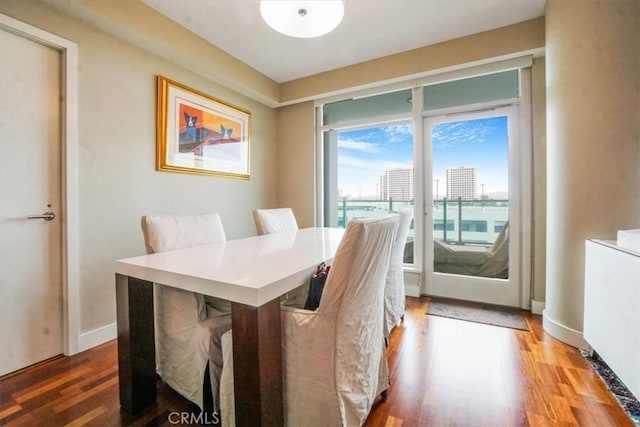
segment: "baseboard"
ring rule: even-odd
[[[420,297],[420,279],[421,275],[419,271],[404,270],[404,274],[405,294],[412,297]]]
[[[543,319],[543,327],[544,331],[553,337],[567,344],[580,349],[589,350],[590,346],[583,337],[583,333],[560,323],[550,317],[548,312],[545,308],[542,313]]]
[[[545,308],[545,303],[546,302],[542,301],[531,300],[531,311],[533,314],[542,315],[543,312]]]
[[[79,339],[79,352],[84,351],[104,343],[113,339],[117,338],[117,325],[114,321],[114,323],[80,334]]]
[[[417,285],[405,285],[405,292],[406,296],[415,297],[420,297],[420,293],[419,286]]]

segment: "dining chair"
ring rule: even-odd
[[[218,410],[219,398],[219,380],[222,369],[222,355],[219,349],[221,335],[231,327],[230,302],[187,291],[154,284],[155,339],[156,343],[156,369],[158,374],[170,387],[202,409]],[[158,215],[142,216],[141,222],[147,253],[151,254],[161,252],[213,243],[226,241],[226,237],[219,213],[196,215]]]
[[[413,218],[413,208],[398,210],[397,212],[400,218],[399,226],[395,241],[393,245],[386,282],[385,291],[385,311],[384,334],[385,338],[388,339],[392,329],[400,323],[404,317],[406,304],[405,299],[404,272],[403,271],[405,246],[411,222]]]
[[[297,222],[294,214],[291,208],[276,208],[272,209],[255,209],[253,213],[255,224],[258,235],[271,234],[298,230]],[[304,284],[282,296],[282,303],[288,305],[299,307],[303,307],[308,293],[308,284]]]
[[[383,333],[384,291],[390,256],[400,221],[399,215],[394,213],[384,217],[352,220],[348,224],[343,238],[336,252],[318,309],[314,311],[290,307],[281,306],[285,426],[362,426],[377,396],[389,387],[389,375]],[[232,334],[229,330],[222,338],[224,363],[221,384],[221,414],[223,426],[234,426]]]
[[[257,209],[253,211],[254,219],[258,235],[271,234],[280,232],[297,230],[298,228],[297,222],[294,214],[291,208],[277,208],[273,209]]]

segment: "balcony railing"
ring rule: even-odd
[[[433,216],[432,221],[434,239],[439,239],[449,243],[464,244],[491,245],[495,240],[504,225],[508,222],[509,206],[509,199],[496,200],[492,199],[459,200],[448,200],[444,198],[433,201]],[[338,202],[337,226],[344,228],[351,219],[381,216],[390,211],[413,207],[414,200],[343,200]],[[413,238],[413,221],[410,228],[410,238]]]

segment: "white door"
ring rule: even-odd
[[[503,107],[480,112],[426,118],[424,122],[425,160],[425,200],[429,200],[425,226],[425,251],[426,293],[430,295],[517,307],[521,305],[520,258],[520,173],[516,107]]]
[[[59,51],[0,29],[0,376],[62,353],[63,349],[62,314],[61,179],[61,55]],[[43,216],[48,218],[28,218],[28,216]]]

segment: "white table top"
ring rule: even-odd
[[[311,275],[320,263],[332,260],[345,230],[336,228],[308,228],[295,231],[240,239],[219,243],[117,260],[116,265],[116,273],[253,306],[260,306],[308,282]]]

